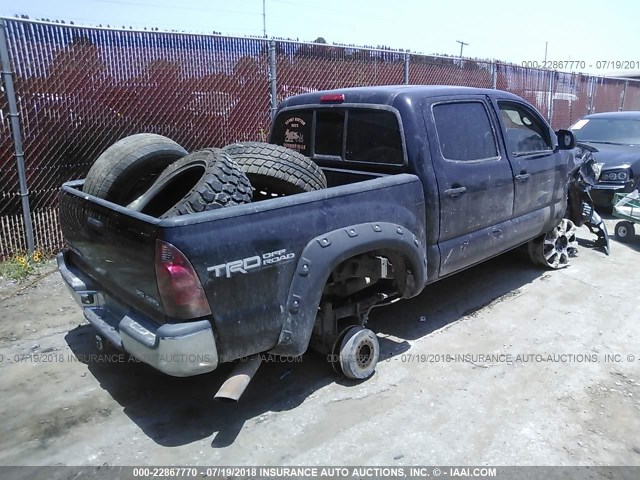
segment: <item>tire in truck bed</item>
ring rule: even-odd
[[[185,149],[171,139],[160,135],[148,133],[142,133],[123,138],[106,149],[96,160],[89,171],[84,183],[83,192],[112,202],[121,205],[126,205],[145,192],[165,168],[188,153]]]
[[[313,191],[327,188],[327,183],[325,175],[317,164],[307,157],[293,150],[281,146],[259,142],[243,142],[229,145],[223,148],[246,174],[255,190],[254,200]]]

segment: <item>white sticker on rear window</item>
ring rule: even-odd
[[[297,117],[293,117],[285,120],[285,136],[283,146],[292,149],[300,151],[306,150],[305,138],[303,133],[301,130],[306,126],[306,122],[301,118]]]
[[[587,119],[581,119],[570,129],[574,130],[578,130],[580,129],[590,121]]]

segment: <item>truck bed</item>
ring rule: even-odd
[[[65,266],[87,277],[107,297],[112,298],[146,322],[157,326],[181,322],[166,315],[158,290],[154,268],[155,240],[167,242],[178,248],[192,264],[202,284],[212,312],[209,318],[215,338],[220,361],[230,361],[250,354],[268,351],[276,346],[289,313],[286,309],[294,275],[303,250],[320,237],[345,228],[370,223],[396,225],[405,229],[424,254],[425,214],[423,187],[418,177],[408,174],[388,175],[370,179],[374,174],[327,169],[326,173],[330,185],[327,189],[205,212],[160,220],[85,194],[81,191],[82,181],[66,183],[62,188],[60,205],[64,235],[70,247],[64,256]],[[313,311],[313,298],[304,301]],[[349,249],[345,249],[339,256],[348,254]],[[420,282],[424,285],[424,276],[419,276]],[[118,333],[117,321],[114,330]]]

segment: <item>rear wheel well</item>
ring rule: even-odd
[[[330,353],[343,332],[355,325],[365,326],[370,311],[373,307],[394,302],[404,297],[406,293],[414,290],[414,276],[409,260],[402,253],[387,249],[379,249],[356,255],[341,262],[331,272],[324,287],[313,329],[310,347],[322,353]]]

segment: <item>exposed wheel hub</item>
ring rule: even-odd
[[[355,356],[358,367],[363,369],[369,366],[373,359],[373,353],[374,347],[372,342],[368,339],[367,339],[357,347]]]
[[[567,237],[565,236],[560,236],[556,241],[556,248],[558,251],[562,251],[567,249],[568,244]]]
[[[376,335],[372,331],[359,326],[353,326],[346,332],[339,349],[339,364],[343,374],[348,378],[353,379],[365,379],[372,375],[378,361],[380,349]]]

